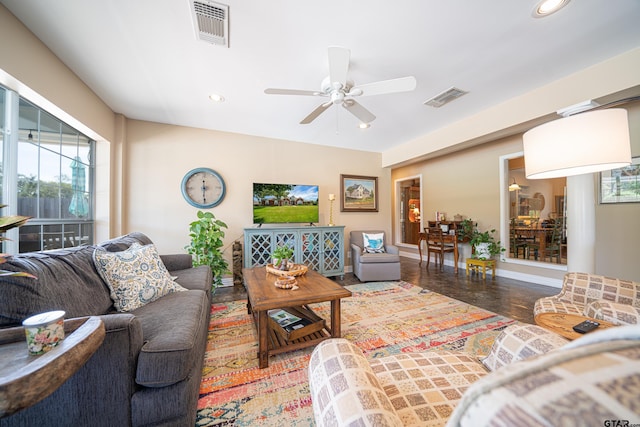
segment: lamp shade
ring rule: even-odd
[[[541,179],[577,175],[624,167],[631,163],[631,153],[627,109],[608,109],[582,113],[549,122],[531,129],[523,135],[523,141],[526,177],[530,179]]]

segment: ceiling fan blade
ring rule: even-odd
[[[350,90],[349,95],[354,96],[369,96],[397,92],[411,91],[415,89],[417,84],[415,77],[411,76],[406,77],[381,81],[355,86]]]
[[[328,48],[329,70],[330,83],[333,85],[333,83],[338,82],[344,87],[346,84],[350,58],[350,50],[342,47],[333,46]]]
[[[376,116],[356,101],[352,99],[348,99],[343,102],[342,106],[359,119],[363,123],[369,123],[377,118]]]
[[[269,88],[264,90],[265,94],[288,95],[298,95],[317,96],[323,93],[316,91],[300,90],[290,89],[285,89]]]
[[[327,102],[320,105],[301,121],[300,124],[309,124],[333,104],[331,102]]]

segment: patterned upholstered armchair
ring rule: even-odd
[[[640,325],[606,329],[591,333],[570,343],[566,339],[535,325],[516,324],[505,329],[495,342],[489,356],[481,361],[471,355],[458,351],[437,351],[399,354],[369,360],[358,347],[345,339],[332,339],[322,342],[314,349],[309,365],[309,381],[315,420],[317,426],[443,426],[526,425],[604,425],[606,419],[640,420],[640,394],[633,392],[640,367]]]
[[[640,324],[640,282],[612,278],[599,275],[572,272],[565,275],[561,291],[558,295],[542,298],[535,302],[534,315],[550,312],[576,314],[610,322],[618,325],[633,324]]]

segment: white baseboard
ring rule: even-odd
[[[561,289],[562,285],[562,279],[558,279],[532,274],[530,274],[497,268],[496,271],[496,276],[542,285]],[[401,251],[400,256],[416,260],[420,260],[419,254],[411,252],[405,252]],[[466,262],[459,262],[458,265],[459,271],[464,273],[466,269]],[[445,258],[444,264],[453,268],[454,264],[452,259]],[[425,257],[423,257],[423,262],[427,261]]]

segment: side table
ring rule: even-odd
[[[612,327],[617,325],[603,320],[593,319],[581,315],[564,313],[542,313],[535,316],[534,321],[537,325],[543,327],[564,337],[570,340],[576,339],[584,335],[574,331],[572,328],[583,321],[588,320],[593,320],[599,322],[600,326],[594,330]]]
[[[51,394],[84,365],[103,342],[105,335],[105,329],[102,320],[96,316],[64,320],[65,338],[56,347],[44,354],[38,356],[28,355],[24,327],[17,327],[0,330],[0,419],[30,406],[38,402]]]
[[[496,262],[492,259],[487,259],[487,260],[472,258],[466,258],[466,275],[469,276],[470,270],[471,268],[477,272],[479,272],[481,268],[482,274],[483,279],[486,279],[486,272],[488,268],[492,268],[492,278],[496,277],[495,276],[495,268]]]

